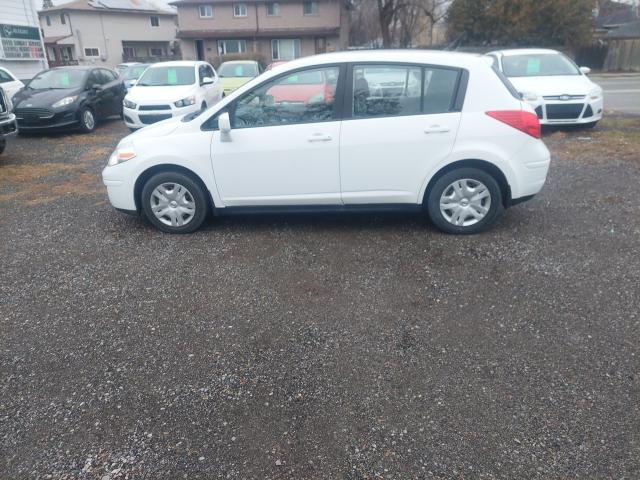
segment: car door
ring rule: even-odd
[[[342,82],[341,66],[331,65],[288,72],[261,84],[240,97],[228,107],[232,128],[229,141],[224,141],[217,129],[217,117],[206,122],[214,131],[211,148],[212,164],[219,193],[225,206],[340,205],[339,156],[340,119]]]
[[[105,102],[105,97],[103,94],[103,87],[104,79],[100,72],[100,69],[95,69],[91,70],[87,78],[87,99],[94,112],[98,118],[104,118],[107,114],[107,106]]]
[[[105,69],[100,69],[99,73],[103,81],[101,94],[104,107],[104,112],[105,116],[110,116],[119,114],[121,109],[122,101],[122,92],[123,84],[121,79],[112,71]]]
[[[422,186],[427,176],[437,164],[447,157],[452,150],[460,119],[461,99],[456,96],[463,74],[461,70],[453,68],[395,64],[355,64],[350,67],[345,98],[345,115],[341,131],[340,158],[340,168],[342,199],[345,204],[418,203]]]

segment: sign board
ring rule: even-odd
[[[0,58],[8,60],[37,60],[45,58],[40,36],[39,29],[35,27],[4,24],[0,24]]]

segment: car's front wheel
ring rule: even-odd
[[[430,218],[437,228],[446,233],[457,234],[472,234],[481,232],[490,226],[503,209],[501,192],[499,184],[491,175],[484,171],[476,168],[464,167],[449,172],[440,177],[430,189],[427,200],[427,207]]]
[[[83,107],[80,112],[79,117],[79,122],[81,130],[86,133],[89,133],[95,130],[96,124],[96,120],[94,112],[88,107]]]
[[[151,177],[145,184],[142,191],[141,200],[143,211],[151,223],[163,232],[172,233],[190,233],[199,228],[207,217],[208,209],[208,203],[205,191],[201,185],[189,176],[178,172],[162,172]]]

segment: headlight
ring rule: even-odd
[[[196,104],[196,100],[195,96],[191,96],[175,102],[174,105],[179,108],[188,106]]]
[[[533,102],[538,100],[538,95],[534,92],[521,92],[522,99],[526,101]]]
[[[137,105],[137,104],[125,98],[123,101],[123,105],[127,108],[132,109],[136,109]]]
[[[53,108],[57,108],[69,105],[73,103],[77,98],[77,95],[73,96],[66,97],[58,101],[53,104],[52,105]]]
[[[589,96],[591,100],[597,100],[601,98],[603,93],[602,89],[598,88],[599,89],[595,89],[590,92]]]
[[[132,146],[126,147],[119,147],[113,152],[108,161],[108,166],[113,166],[125,162],[137,156]]]

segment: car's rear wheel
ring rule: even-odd
[[[151,177],[145,184],[142,191],[141,200],[143,210],[146,216],[152,224],[162,231],[169,233],[191,233],[200,227],[206,218],[208,211],[208,204],[206,193],[201,185],[189,176],[178,172],[162,172]]]
[[[80,112],[79,119],[80,127],[83,132],[89,133],[95,130],[96,124],[96,120],[94,112],[88,107],[83,107]]]
[[[428,193],[427,204],[428,213],[434,225],[445,233],[458,234],[472,234],[481,232],[490,226],[495,220],[498,214],[503,210],[501,190],[499,184],[491,175],[484,171],[476,168],[464,167],[446,173],[437,180]]]

